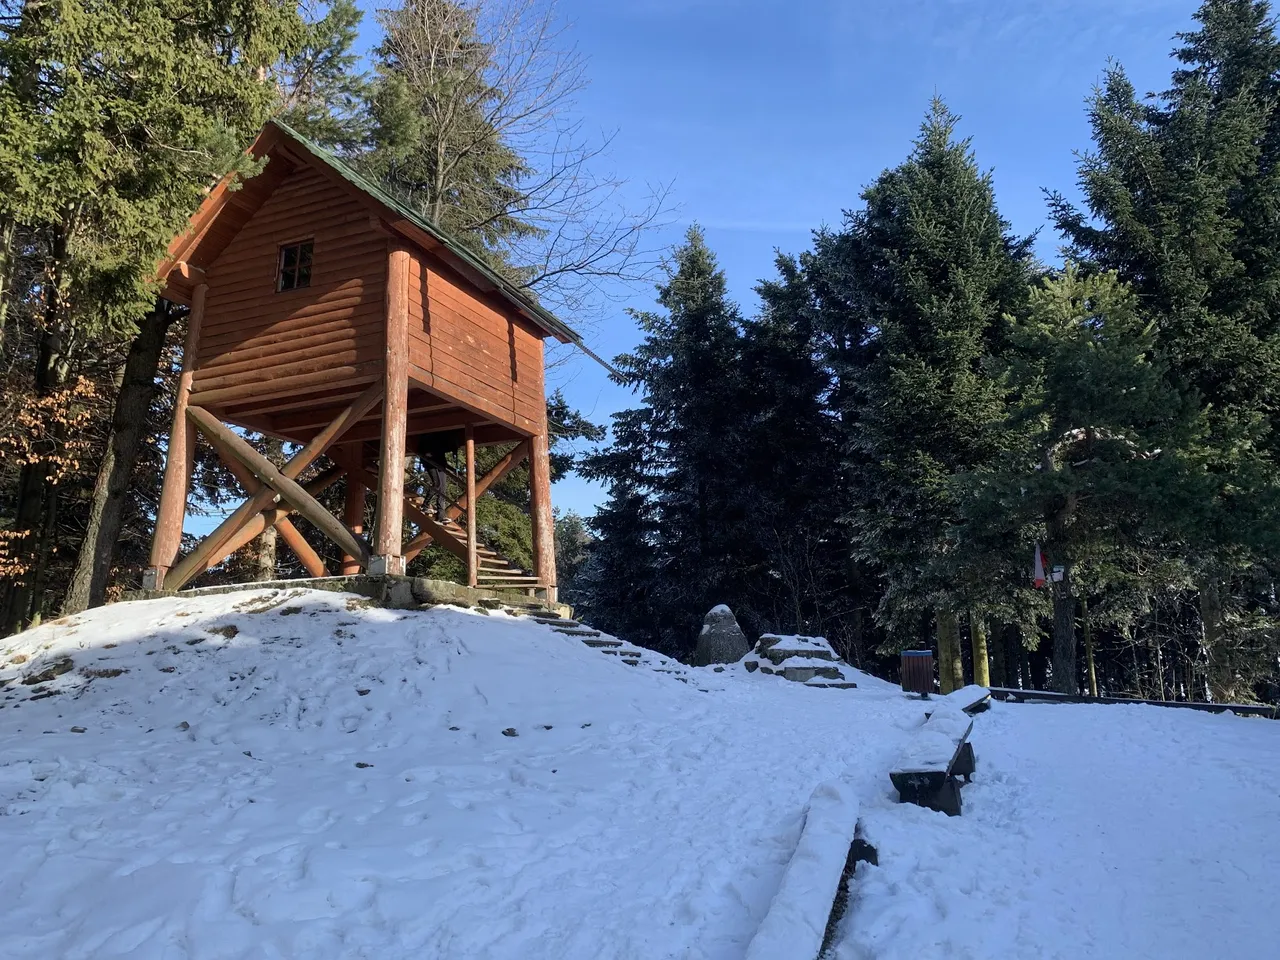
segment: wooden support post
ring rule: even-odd
[[[326,577],[327,573],[323,560],[282,512],[278,512],[271,523],[263,523],[264,530],[275,527],[284,541],[312,577]],[[249,496],[257,494],[262,488],[250,470],[237,460],[221,442],[222,441],[210,440],[222,460],[236,477]]]
[[[228,554],[222,549],[246,524],[255,523],[255,517],[274,503],[277,498],[273,489],[263,489],[245,502],[211,533],[187,556],[168,573],[164,584],[167,589],[179,589],[193,578],[201,574]],[[375,405],[382,394],[383,384],[379,381],[369,387],[286,464],[282,472],[288,478],[295,479],[336,440],[363,417]]]
[[[529,441],[525,440],[517,444],[511,451],[498,461],[488,473],[477,479],[475,495],[477,500],[491,487],[520,465],[528,457]],[[415,536],[404,548],[406,563],[411,561],[436,538],[428,531],[424,531]],[[466,497],[465,492],[462,497],[448,507],[447,515],[450,520],[457,520],[465,513]],[[465,490],[465,478],[463,484]]]
[[[150,568],[144,572],[143,586],[147,589],[162,589],[168,571],[174,562],[181,544],[187,496],[194,465],[195,441],[194,427],[188,422],[186,415],[197,357],[197,350],[205,307],[207,284],[201,282],[195,286],[188,316],[182,368],[177,388],[162,489],[150,559]]]
[[[368,551],[364,544],[359,540],[298,483],[284,474],[262,455],[202,407],[188,406],[187,415],[210,440],[216,440],[233,456],[252,471],[256,478],[277,493],[342,549],[368,563]]]
[[[544,432],[532,437],[530,456],[530,485],[534,564],[539,586],[546,590],[546,599],[550,602],[557,602],[557,579],[554,537],[554,520],[552,509],[548,435]]]
[[[402,550],[406,428],[408,396],[408,339],[409,319],[408,294],[411,254],[401,245],[391,245],[388,257],[386,292],[386,335],[384,377],[384,411],[380,449],[376,540],[370,572],[377,574],[403,574],[406,568]]]
[[[364,521],[366,494],[366,485],[354,476],[347,477],[344,507],[344,523],[357,535],[364,533]],[[357,442],[344,444],[343,456],[347,462],[359,465],[362,458],[362,445]],[[345,577],[360,574],[360,566],[358,558],[344,554],[341,571]]]
[[[474,587],[478,584],[477,533],[475,504],[477,499],[476,486],[475,445],[474,430],[470,424],[465,429],[466,494],[467,510],[467,581],[469,586]]]
[[[460,560],[466,563],[466,545],[449,532],[445,527],[417,506],[406,497],[403,504],[404,513],[407,518],[422,529],[423,533],[420,537],[415,537],[414,541],[423,540],[419,547],[426,545],[426,541],[433,540]],[[376,485],[377,479],[363,469],[348,464],[349,476],[362,480],[368,486]]]

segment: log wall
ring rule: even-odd
[[[384,293],[387,256],[387,237],[375,227],[365,205],[311,168],[299,168],[279,186],[207,270],[208,293],[191,403],[208,406],[293,395],[376,378],[380,373],[384,344]],[[311,286],[283,292],[276,292],[278,251],[281,245],[310,239],[314,242]]]
[[[434,259],[422,255],[415,257],[410,274],[410,352],[411,376],[436,392],[529,435],[545,430],[544,362],[542,336],[500,301],[468,290],[464,281]]]

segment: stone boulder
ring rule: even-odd
[[[743,658],[751,649],[749,642],[728,606],[718,605],[708,612],[699,635],[692,660],[693,666],[704,666],[715,664],[735,663]]]

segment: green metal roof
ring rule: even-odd
[[[410,222],[438,242],[453,255],[493,284],[500,295],[514,306],[532,315],[536,322],[563,341],[573,344],[610,371],[614,368],[590,350],[577,332],[531,298],[527,293],[503,277],[465,246],[451,237],[428,219],[359,173],[331,152],[319,146],[278,119],[270,123],[308,153],[325,164],[354,187]]]

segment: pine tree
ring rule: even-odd
[[[364,15],[352,0],[328,0],[327,4],[309,0],[301,6],[306,20],[302,44],[293,55],[283,59],[273,72],[280,99],[278,117],[293,129],[325,148],[349,155],[354,154],[369,136],[368,101],[372,91],[366,75],[360,70],[360,56],[353,51]]]
[[[1274,429],[1280,386],[1280,225],[1273,213],[1280,198],[1280,47],[1268,3],[1252,0],[1207,0],[1194,15],[1200,29],[1182,34],[1171,90],[1140,101],[1121,67],[1112,65],[1090,108],[1095,151],[1082,159],[1079,176],[1089,215],[1077,210],[1059,194],[1049,196],[1055,220],[1087,268],[1116,270],[1156,320],[1156,348],[1169,360],[1171,380],[1204,407],[1208,431],[1201,448],[1216,485],[1202,503],[1190,505],[1185,516],[1187,551],[1197,571],[1206,656],[1222,642],[1222,590],[1233,571],[1244,571],[1252,559],[1277,555],[1280,436]]]
[[[863,357],[845,384],[840,401],[848,432],[848,468],[856,506],[849,515],[855,555],[882,571],[884,590],[877,615],[904,640],[922,613],[931,613],[937,623],[943,692],[963,684],[958,645],[958,614],[982,598],[983,585],[966,576],[954,559],[954,534],[959,514],[952,483],[953,475],[985,463],[1008,444],[1005,390],[989,369],[989,361],[1008,341],[1004,317],[1022,311],[1030,268],[1029,241],[1014,239],[996,209],[990,177],[979,170],[968,142],[954,139],[957,118],[935,99],[909,159],[883,175],[863,194],[865,208],[849,215],[842,236],[826,245],[841,260],[828,271],[839,278],[855,329],[845,332],[834,322],[836,343],[856,347]]]
[[[452,0],[410,0],[403,7],[386,10],[379,16],[386,35],[376,51],[377,78],[372,99],[372,150],[361,159],[367,171],[436,224],[500,266],[505,266],[504,244],[538,229],[520,214],[521,179],[532,171],[530,165],[504,137],[493,116],[510,92],[493,83],[495,49],[481,34],[481,7]]]
[[[961,502],[971,523],[1015,545],[1029,559],[1034,541],[1041,542],[1054,572],[1049,585],[1053,611],[1053,688],[1074,695],[1080,688],[1075,627],[1080,596],[1075,587],[1077,567],[1087,560],[1095,569],[1177,529],[1179,513],[1202,494],[1200,464],[1186,456],[1200,430],[1200,412],[1169,384],[1165,365],[1155,351],[1154,324],[1141,311],[1136,297],[1111,272],[1083,277],[1072,264],[1032,293],[1029,313],[1011,324],[1010,336],[1016,351],[1010,367],[1010,392],[1018,398],[1010,419],[1024,426],[1025,447],[1012,450],[998,463],[979,466],[965,480],[969,487]]]
[[[666,311],[634,314],[645,337],[634,352],[617,359],[622,382],[641,392],[642,407],[614,415],[613,447],[588,459],[584,473],[610,484],[611,500],[591,524],[601,540],[600,551],[612,554],[626,542],[638,545],[651,524],[655,572],[649,601],[662,619],[663,648],[675,653],[691,645],[704,610],[722,601],[732,604],[738,589],[734,563],[747,529],[739,486],[738,435],[743,412],[740,355],[740,317],[727,296],[726,282],[699,228],[694,227],[672,257],[666,282],[659,286],[658,304]],[[597,564],[594,590],[609,589],[603,564]],[[634,510],[639,518],[629,531],[620,510]],[[619,531],[606,529],[622,519],[624,531]]]
[[[300,26],[293,5],[267,0],[211,8],[183,0],[160,0],[123,7],[91,0],[61,5],[4,3],[0,33],[0,234],[12,227],[29,242],[8,247],[1,266],[18,271],[18,260],[35,261],[30,288],[10,291],[13,301],[42,300],[31,381],[35,395],[49,397],[65,385],[78,352],[137,336],[112,434],[95,494],[96,533],[77,583],[92,579],[85,596],[99,595],[106,572],[97,549],[114,542],[120,511],[141,438],[136,416],[148,408],[171,311],[155,308],[155,266],[210,184],[229,171],[250,174],[256,166],[242,149],[270,111],[274,92],[262,79],[264,69],[292,47]],[[47,569],[60,499],[43,462],[31,462],[19,480],[12,527],[27,541],[18,545],[38,571]],[[8,584],[2,627],[14,629],[29,619],[44,602],[39,584],[25,578]]]

